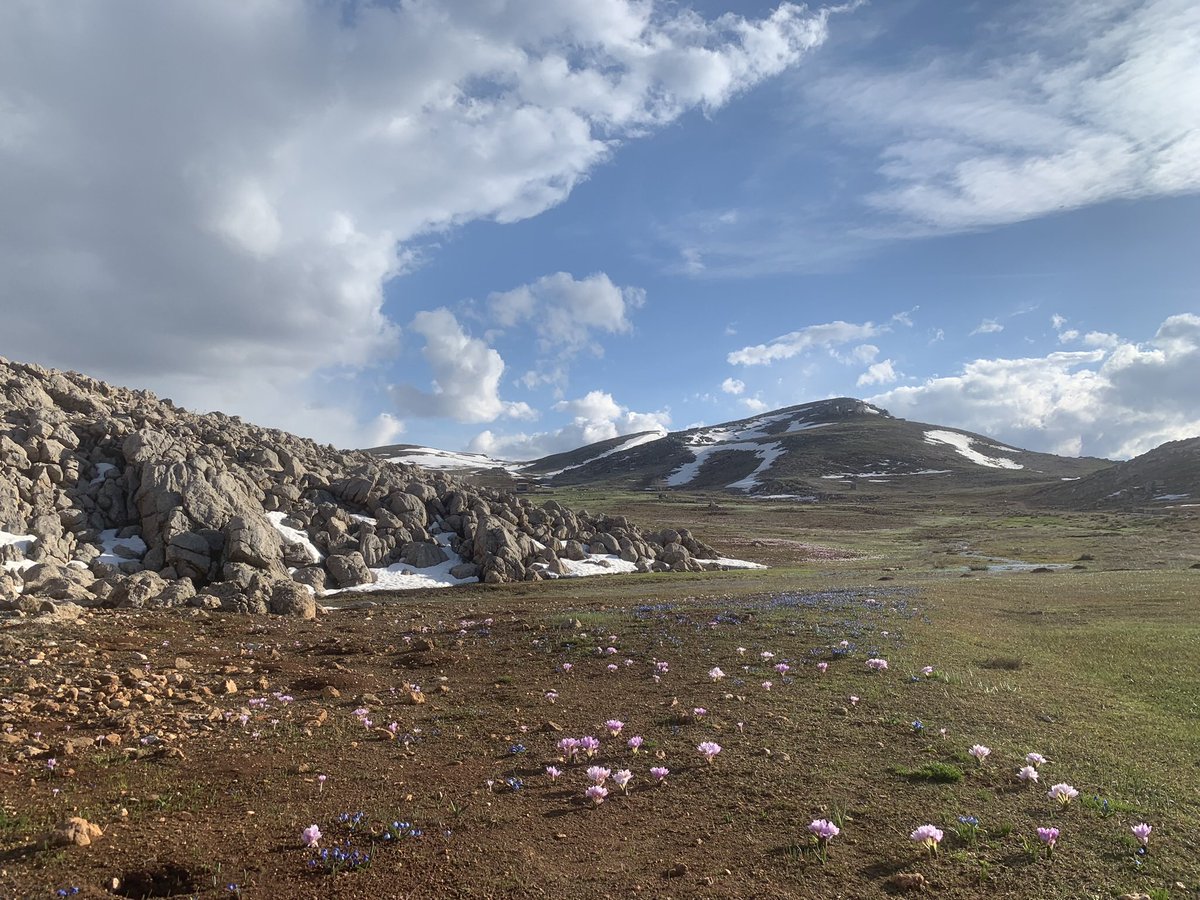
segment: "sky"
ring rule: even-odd
[[[711,424],[833,396],[859,396],[906,418],[976,431],[1031,450],[1122,459],[1200,432],[1200,9],[1192,0],[1049,0],[998,2],[887,0],[814,7],[743,0],[398,0],[380,3],[278,0],[134,0],[118,4],[13,0],[0,9],[0,355],[150,389],[196,411],[219,410],[347,448],[405,442],[524,460],[628,433]]]

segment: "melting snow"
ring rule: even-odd
[[[116,567],[132,558],[120,555],[116,552],[118,547],[123,548],[135,554],[138,559],[147,552],[147,546],[141,537],[135,536],[124,538],[117,537],[118,529],[109,529],[101,532],[99,536],[102,551],[96,562]]]
[[[1188,499],[1190,495],[1186,493],[1176,493],[1174,494],[1165,494],[1154,497],[1154,500],[1159,501],[1174,501]]]
[[[399,562],[385,568],[371,569],[376,577],[375,583],[356,585],[342,589],[325,591],[326,596],[347,592],[362,593],[419,589],[424,588],[440,588],[479,582],[477,577],[460,579],[450,575],[450,570],[461,563],[462,558],[448,550],[449,559],[436,565],[425,568],[417,568],[405,563]]]
[[[267,518],[284,539],[288,543],[301,545],[306,549],[312,562],[320,562],[324,557],[320,550],[311,540],[307,534],[303,531],[283,524],[282,520],[287,517],[286,513],[278,511],[265,513]],[[372,518],[367,521],[374,521]]]
[[[964,434],[943,430],[933,430],[925,432],[924,437],[925,442],[931,444],[946,444],[951,446],[961,455],[967,459],[979,465],[993,468],[1016,469],[1023,469],[1024,466],[1011,460],[998,457],[989,457],[971,447],[975,440]],[[1011,452],[1020,452],[995,445],[983,445],[998,450],[1007,450]]]
[[[389,462],[414,465],[429,469],[445,470],[502,468],[511,473],[515,473],[524,467],[524,464],[495,459],[482,454],[442,450],[434,448],[415,447],[386,458]]]
[[[730,443],[723,443],[700,447],[694,447],[691,451],[694,457],[692,461],[683,465],[670,474],[665,481],[668,486],[678,486],[690,483],[697,477],[708,457],[713,454],[728,451],[752,452],[761,459],[757,468],[748,476],[727,486],[735,489],[748,490],[758,485],[757,477],[768,469],[784,451],[780,444]]]
[[[93,485],[104,481],[108,472],[116,468],[113,464],[101,462],[96,464],[97,475],[89,483]]]
[[[20,535],[0,530],[0,546],[14,545],[18,547],[23,554],[27,554],[32,544],[38,539],[33,535]],[[25,559],[0,564],[0,570],[14,572],[23,571],[37,564],[33,561]]]
[[[595,461],[666,437],[667,432],[649,432],[636,435],[609,450],[602,452],[580,463],[573,464],[556,470],[538,473],[539,477],[544,477],[548,478],[589,464]]]

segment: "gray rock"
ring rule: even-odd
[[[251,513],[234,517],[229,521],[225,549],[225,558],[227,562],[242,563],[262,569],[282,569],[282,544],[278,533],[266,518],[260,514]]]
[[[304,619],[314,619],[317,615],[317,607],[313,594],[302,585],[295,582],[278,582],[272,591],[269,606],[271,612],[275,614],[296,617]]]
[[[411,542],[404,545],[401,557],[402,561],[417,568],[425,568],[437,565],[448,560],[448,556],[440,546],[426,542]]]
[[[335,583],[339,588],[362,584],[374,583],[376,579],[374,575],[359,552],[353,551],[348,553],[331,554],[326,560],[326,567]]]

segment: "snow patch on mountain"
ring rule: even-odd
[[[972,447],[972,443],[981,443],[967,435],[947,430],[932,430],[924,432],[924,442],[931,444],[945,444],[954,448],[961,456],[981,466],[1016,470],[1023,469],[1024,466],[1009,459],[988,456]],[[1009,448],[1005,448],[992,444],[982,444],[986,447],[995,450],[1008,450],[1008,452],[1019,452]]]

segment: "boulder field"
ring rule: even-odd
[[[579,561],[595,553],[615,556],[641,571],[698,571],[715,566],[716,553],[683,529],[645,532],[622,516],[597,516],[568,509],[552,500],[538,505],[525,496],[479,488],[446,474],[388,462],[361,451],[343,451],[277,430],[258,427],[219,412],[196,415],[148,392],[118,387],[78,374],[0,359],[0,606],[34,615],[63,617],[88,607],[130,608],[195,607],[248,613],[314,616],[324,592],[372,583],[377,570],[402,562],[418,571],[461,559],[448,572],[454,579],[498,583],[536,580],[570,574],[564,560]]]

